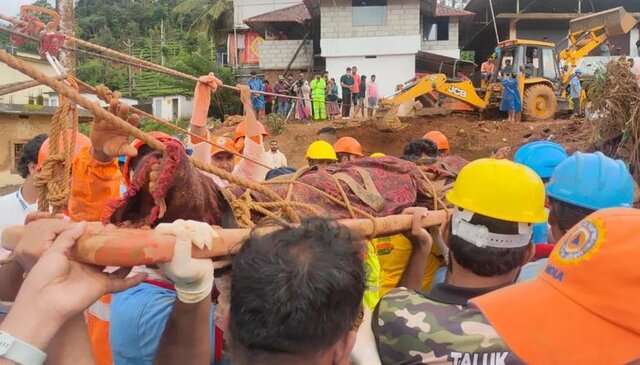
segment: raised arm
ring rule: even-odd
[[[211,73],[209,75],[200,77],[198,82],[195,87],[194,94],[194,107],[190,124],[190,131],[203,139],[192,137],[188,140],[193,149],[193,158],[202,162],[210,163],[211,146],[203,141],[209,139],[209,133],[206,127],[206,121],[211,100],[211,94],[216,91],[218,87],[222,86],[222,82]]]

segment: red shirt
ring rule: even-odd
[[[351,88],[352,93],[356,94],[360,92],[359,91],[361,80],[361,76],[358,74],[352,74],[353,80],[354,78],[354,83],[352,87]]]

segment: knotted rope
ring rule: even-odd
[[[41,211],[49,211],[50,206],[53,213],[60,213],[65,209],[69,198],[71,173],[71,169],[73,160],[73,150],[76,142],[77,126],[77,109],[66,99],[61,99],[61,103],[54,114],[51,123],[51,129],[49,137],[49,154],[42,163],[39,173],[34,178],[34,184],[38,192],[38,209]]]

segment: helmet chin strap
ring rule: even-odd
[[[453,234],[478,247],[482,248],[486,247],[503,248],[515,248],[527,246],[531,240],[533,229],[533,225],[529,223],[518,223],[518,234],[501,234],[489,232],[488,227],[469,223],[475,213],[455,207],[453,211],[452,222],[452,234]]]

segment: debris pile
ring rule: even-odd
[[[637,78],[631,71],[628,63],[624,60],[611,61],[603,71],[595,73],[593,79],[587,85],[588,95],[591,105],[589,109],[595,123],[595,126],[590,144],[589,150],[600,151],[611,157],[621,159],[629,164],[630,171],[636,181],[640,181],[640,89]]]

